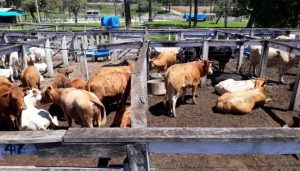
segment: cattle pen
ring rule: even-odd
[[[300,153],[300,129],[296,128],[291,129],[275,128],[268,127],[260,128],[247,127],[243,128],[229,128],[173,127],[163,128],[147,126],[147,112],[149,107],[147,86],[148,74],[148,48],[153,47],[203,47],[202,58],[208,60],[208,50],[210,46],[228,46],[239,47],[239,55],[236,66],[236,71],[241,70],[243,59],[244,46],[261,45],[263,49],[258,76],[265,77],[267,66],[268,49],[271,47],[300,56],[300,40],[274,40],[276,36],[292,33],[300,36],[300,30],[292,29],[270,29],[266,28],[256,29],[171,29],[167,30],[159,29],[137,29],[112,31],[93,28],[82,31],[58,31],[58,29],[47,31],[51,26],[40,29],[34,30],[18,30],[0,31],[2,39],[0,47],[0,56],[16,52],[20,53],[22,68],[27,65],[25,60],[26,50],[29,46],[45,48],[46,60],[48,68],[47,76],[52,77],[54,73],[51,55],[48,49],[55,49],[55,53],[61,53],[63,67],[69,67],[68,59],[72,58],[80,63],[81,74],[83,78],[88,79],[89,75],[85,51],[92,49],[110,49],[114,51],[112,56],[113,60],[121,57],[130,49],[138,49],[138,56],[137,65],[131,77],[131,95],[130,102],[132,110],[131,117],[131,128],[126,129],[116,128],[70,128],[66,130],[37,131],[1,132],[0,137],[0,144],[35,144],[38,157],[55,157],[59,158],[68,157],[90,157],[99,158],[98,168],[34,166],[0,166],[1,170],[109,170],[151,170],[149,153],[158,153],[229,154],[295,154]],[[292,95],[290,101],[289,110],[298,111],[300,107],[300,90],[299,86],[300,76],[300,63],[299,63]],[[105,158],[128,158],[120,168],[105,168]],[[175,35],[176,41],[153,42],[148,40],[151,35]],[[61,43],[61,46],[55,46],[55,42]],[[118,54],[117,49],[125,49]],[[201,84],[205,86],[205,78]],[[126,40],[131,37],[130,41]]]

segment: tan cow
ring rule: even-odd
[[[60,105],[63,110],[65,115],[67,118],[69,127],[72,127],[72,118],[76,121],[80,121],[83,127],[93,127],[93,123],[96,123],[96,126],[99,127],[104,126],[106,122],[106,111],[104,106],[99,100],[94,93],[88,92],[87,91],[73,88],[56,88],[49,86],[43,90],[42,95],[41,103],[45,104],[50,103],[55,103]],[[102,108],[103,112],[100,112]]]
[[[192,87],[193,101],[194,104],[196,104],[195,96],[195,92],[198,85],[202,77],[206,76],[208,74],[212,74],[212,62],[207,60],[201,61],[203,60],[198,60],[200,61],[196,61],[187,63],[180,64],[176,64],[168,68],[164,75],[165,81],[166,94],[164,98],[164,104],[166,108],[166,102],[168,99],[169,103],[169,109],[172,114],[173,112],[173,116],[176,117],[176,113],[175,109],[177,100],[179,96],[180,90],[183,89],[183,94],[182,98],[184,102],[184,100],[185,95],[187,86],[188,87]]]
[[[131,108],[129,107],[123,107],[120,111],[116,112],[116,114],[112,123],[111,126],[112,127],[128,128],[131,127]]]
[[[30,66],[26,67],[26,68],[22,70],[21,74],[20,78],[21,77],[22,86],[25,87],[36,88],[40,89],[40,75],[38,70],[33,66]]]
[[[75,78],[77,79],[73,79],[71,82],[71,87],[78,89],[81,89],[86,90],[86,81],[80,78]]]
[[[149,60],[150,63],[152,68],[157,68],[157,69],[166,71],[168,66],[170,66],[174,64],[175,64],[176,60],[176,55],[178,54],[174,51],[163,51],[165,52],[161,52],[160,54],[153,58]]]
[[[58,69],[58,73],[56,74],[55,74],[53,82],[52,81],[51,86],[59,88],[64,88],[71,87],[71,81],[69,75],[71,73],[75,70],[71,69],[68,69],[68,68],[66,69]]]
[[[13,83],[12,83],[5,77],[0,76],[0,85],[3,83],[5,83],[13,85]]]
[[[111,73],[102,75],[98,75],[94,76],[88,80],[87,85],[87,90],[92,92],[95,93],[102,103],[106,104],[108,100],[112,100],[118,102],[119,107],[122,107],[126,101],[127,98],[130,92],[130,80],[131,74],[129,73],[118,72],[115,72]]]
[[[230,93],[226,93],[221,96],[217,99],[216,108],[218,112],[223,113],[233,113],[242,114],[251,113],[252,109],[256,106],[259,106],[264,104],[268,101],[270,101],[271,100],[265,96],[264,91],[264,87],[266,82],[264,79],[260,78],[260,80],[256,80],[255,84],[255,88],[252,90],[248,90]]]
[[[0,130],[7,130],[5,131],[12,130],[19,130],[19,128],[21,121],[21,115],[23,109],[24,111],[27,107],[24,101],[24,93],[28,90],[27,88],[23,88],[13,85],[10,83],[1,83],[0,88]]]
[[[114,72],[121,72],[128,73],[132,73],[135,68],[136,63],[135,62],[131,62],[133,63],[129,63],[131,64],[127,66],[113,66],[101,67],[96,73],[96,75],[102,75]]]

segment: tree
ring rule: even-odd
[[[197,27],[197,23],[198,19],[197,15],[198,13],[198,0],[194,0],[194,23],[193,27]]]
[[[16,6],[16,8],[20,8],[21,4],[21,0],[8,0],[4,1],[6,2],[5,6],[8,7],[12,6]]]
[[[78,23],[78,14],[81,8],[85,6],[87,2],[86,0],[66,0],[68,6],[67,6],[69,10],[69,11],[73,13],[75,18],[75,23]]]

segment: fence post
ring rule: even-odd
[[[168,40],[171,41],[171,35],[169,34],[168,36]],[[169,31],[171,29],[169,26]]]
[[[88,80],[89,79],[88,70],[87,64],[86,53],[87,46],[85,40],[86,39],[82,39],[81,47],[82,55],[80,55],[80,65],[81,73],[85,79],[86,80]]]
[[[73,61],[74,59],[76,63],[78,61],[76,52],[77,48],[77,44],[76,46],[77,42],[77,36],[76,35],[72,37],[71,47],[73,56]]]
[[[54,73],[53,68],[52,57],[50,53],[50,43],[49,39],[47,39],[44,47],[45,47],[46,62],[47,66],[47,70],[50,77],[53,77]]]
[[[66,40],[66,36],[63,36],[62,43],[62,51],[63,61],[64,67],[68,67],[69,66],[68,61],[68,53]]]
[[[129,168],[130,171],[150,171],[150,167],[149,156],[147,146],[147,144],[128,144],[127,147],[127,153]]]
[[[100,43],[99,35],[96,35],[96,44],[99,45]]]
[[[21,55],[22,53],[20,60],[21,58],[21,63],[22,69],[27,67],[26,54],[25,47],[26,49],[25,44],[24,46],[23,44],[21,49],[22,49],[21,53],[22,51]]]
[[[264,41],[263,44],[261,56],[260,61],[260,66],[258,76],[261,77],[265,77],[265,72],[267,67],[268,57],[269,49],[268,42],[266,41]]]
[[[244,44],[243,42],[240,46],[239,58],[238,61],[236,70],[237,74],[240,70],[243,62],[244,54]]]
[[[294,85],[293,90],[292,96],[289,109],[293,111],[296,110],[298,111],[300,107],[300,89],[299,85],[300,81],[300,64],[299,62],[298,66],[296,78]]]
[[[203,54],[202,58],[204,59],[202,60],[207,60],[208,59],[209,47],[209,43],[206,39],[203,43],[203,53],[201,54]],[[205,86],[207,76],[204,76],[201,80],[201,87]]]

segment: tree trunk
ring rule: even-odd
[[[189,28],[191,28],[191,21],[192,7],[192,0],[190,0],[190,4],[189,15]]]
[[[224,13],[224,27],[227,28],[227,22],[228,12],[228,8],[227,10],[228,6],[228,0],[225,0]]]
[[[210,14],[212,11],[212,4],[213,0],[210,0]]]
[[[149,0],[148,6],[149,14],[149,22],[153,21],[152,14],[152,0]]]
[[[254,18],[252,14],[251,13],[246,27],[248,28],[252,28],[254,23]]]
[[[197,27],[197,21],[198,7],[198,0],[194,0],[194,23],[193,27]]]
[[[218,23],[222,15],[219,15],[217,19],[215,24],[219,24]]]
[[[170,0],[168,0],[168,12],[171,12],[171,4]]]
[[[124,4],[125,2],[124,6],[125,16],[126,29],[130,29],[131,25],[131,20],[130,5],[130,0],[124,0]]]
[[[78,13],[74,13],[75,21],[76,25],[78,22]]]
[[[37,20],[34,14],[34,11],[31,10],[30,13],[32,17],[33,22],[37,22]]]
[[[117,16],[117,11],[116,4],[116,0],[114,0],[114,4],[115,16]]]

